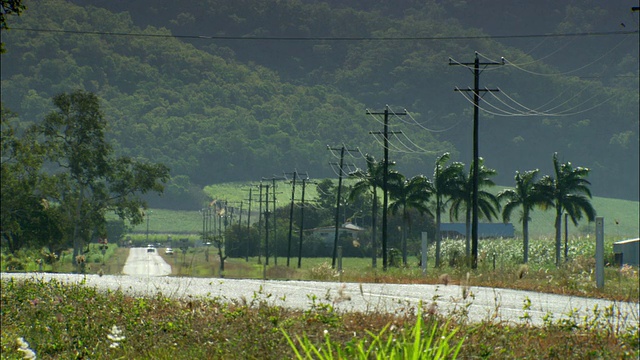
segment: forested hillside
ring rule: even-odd
[[[378,113],[388,104],[393,111],[407,111],[407,115],[392,116],[389,121],[391,158],[405,175],[432,174],[435,157],[449,150],[454,160],[471,163],[472,105],[463,90],[473,87],[473,73],[459,63],[473,62],[475,50],[483,62],[506,60],[504,65],[487,67],[480,75],[480,86],[501,91],[483,93],[480,116],[480,153],[486,165],[498,170],[497,184],[511,185],[515,170],[541,169],[542,174],[551,172],[552,154],[557,151],[563,161],[590,168],[594,195],[638,200],[638,13],[631,13],[632,1],[514,1],[498,8],[492,1],[328,1],[196,0],[177,4],[171,1],[42,1],[26,1],[27,9],[21,16],[11,18],[11,29],[1,34],[8,52],[2,55],[2,104],[16,113],[23,124],[41,121],[50,108],[53,95],[81,88],[95,93],[102,99],[115,152],[169,165],[175,180],[171,191],[236,180],[255,181],[297,169],[315,178],[336,176],[330,163],[338,161],[326,146],[350,148],[382,158],[381,116],[367,114],[367,109]],[[349,152],[346,162],[364,168],[362,154]]]

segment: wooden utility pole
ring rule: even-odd
[[[247,215],[247,235],[245,243],[246,248],[245,257],[245,261],[248,262],[250,243],[251,233],[250,226],[251,212],[252,192],[252,188],[249,188],[248,210]]]
[[[259,209],[258,213],[259,217],[258,222],[258,243],[259,241],[258,248],[258,264],[261,264],[261,256],[263,248],[262,247],[262,228],[261,224],[262,220],[262,193],[263,185],[261,182],[259,185]]]
[[[305,193],[306,183],[309,181],[308,174],[307,177],[302,179],[302,196],[301,201],[300,220],[299,238],[298,261],[298,268],[301,268],[302,248],[303,239],[304,221]]]
[[[332,268],[335,269],[337,253],[338,242],[339,236],[339,217],[340,207],[341,193],[343,172],[344,154],[345,150],[348,151],[356,151],[358,150],[347,150],[344,145],[340,148],[332,148],[327,146],[328,149],[333,151],[336,150],[340,150],[339,177],[338,187],[336,201],[335,226],[335,233],[333,249],[332,256]]]
[[[295,171],[291,174],[293,175],[292,188],[291,200],[290,209],[289,230],[288,237],[287,263],[288,268],[290,264],[291,248],[292,239],[293,225],[293,216],[295,196],[295,187],[297,176],[297,171]]]
[[[464,91],[473,93],[474,114],[473,133],[473,146],[472,195],[472,268],[477,269],[478,247],[478,181],[479,159],[478,139],[479,127],[479,112],[480,92],[499,91],[498,89],[479,89],[479,78],[481,73],[486,67],[494,65],[504,65],[504,59],[500,62],[480,62],[477,51],[475,54],[475,61],[472,63],[464,63],[454,62],[450,57],[448,65],[460,65],[468,67],[473,65],[474,83],[474,89],[462,89],[456,88],[455,91]],[[482,70],[479,69],[483,66]]]
[[[264,212],[265,220],[265,265],[269,266],[269,209],[268,205],[269,189],[269,185],[267,184],[263,186],[265,186],[265,193],[266,191],[265,199],[266,197],[265,204],[265,214]]]
[[[383,181],[383,207],[382,230],[382,241],[383,263],[383,271],[387,270],[388,263],[387,244],[388,246],[387,238],[388,228],[387,230],[388,198],[388,167],[389,161],[388,156],[389,144],[388,140],[390,134],[400,133],[398,132],[388,131],[388,125],[390,110],[388,104],[383,112],[366,112],[372,115],[384,115],[384,121],[383,132],[370,132],[373,134],[382,134],[384,143]],[[392,114],[396,115],[406,115],[406,111]]]

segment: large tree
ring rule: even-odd
[[[9,28],[6,22],[6,17],[11,14],[19,16],[26,8],[23,4],[21,0],[1,0],[1,4],[2,8],[0,12],[0,32],[9,29]],[[5,53],[4,43],[0,41],[0,53]]]
[[[461,210],[464,209],[465,215],[465,252],[467,259],[470,259],[471,253],[470,235],[473,187],[473,178],[472,174],[474,166],[471,164],[468,176],[463,173],[459,174],[458,188],[454,190],[451,196],[450,219],[459,220]],[[485,167],[480,157],[478,167],[478,200],[479,216],[480,216],[490,221],[497,216],[500,206],[497,197],[490,192],[482,189],[495,186],[495,184],[491,178],[496,175],[496,170]]]
[[[539,170],[528,171],[521,173],[517,171],[515,177],[515,188],[502,190],[498,195],[500,202],[505,201],[502,212],[502,216],[505,223],[510,221],[511,215],[516,208],[521,207],[520,217],[519,221],[522,223],[523,243],[523,261],[526,265],[529,255],[529,228],[530,214],[533,210],[535,206],[546,206],[550,200],[540,188],[540,184],[536,179]]]
[[[582,217],[584,212],[589,222],[595,219],[596,212],[590,201],[591,198],[590,183],[586,178],[590,171],[588,168],[578,167],[574,168],[570,162],[564,163],[560,163],[557,153],[554,153],[553,158],[554,176],[547,175],[541,179],[541,189],[552,199],[552,203],[556,210],[555,227],[555,234],[556,266],[559,266],[561,262],[561,237],[562,215],[566,212],[569,216],[576,226],[578,222]]]
[[[55,222],[50,221],[55,215],[55,210],[50,208],[46,199],[51,188],[47,177],[40,171],[44,160],[44,149],[37,141],[36,134],[30,131],[23,131],[15,127],[11,120],[17,115],[2,106],[1,113],[1,140],[2,154],[1,158],[0,225],[3,244],[6,244],[10,252],[14,252],[24,246],[34,246],[47,245],[44,234],[51,240],[55,237],[57,242],[62,238],[56,230]]]
[[[420,175],[407,179],[402,175],[398,174],[399,175],[391,179],[390,184],[390,195],[392,201],[389,206],[391,213],[395,215],[401,210],[403,223],[402,230],[402,257],[403,265],[407,267],[407,232],[411,225],[410,209],[415,209],[422,215],[427,214],[432,215],[428,207],[428,202],[431,196],[432,186],[429,180],[425,177]]]
[[[94,231],[104,231],[106,210],[112,210],[123,219],[127,219],[135,225],[143,221],[143,215],[139,208],[146,208],[146,203],[140,196],[150,191],[161,193],[169,176],[169,169],[163,165],[139,161],[126,157],[114,158],[112,148],[105,138],[107,122],[101,111],[98,97],[92,93],[79,90],[70,93],[63,93],[53,97],[53,103],[57,109],[46,116],[43,122],[36,127],[43,136],[45,145],[49,152],[49,159],[58,166],[53,171],[57,186],[57,195],[55,200],[64,211],[71,225],[69,237],[73,240],[74,261],[83,244],[90,239]]]
[[[435,237],[436,243],[435,266],[439,267],[441,263],[440,254],[441,256],[441,235],[440,231],[441,219],[441,215],[444,211],[450,197],[460,188],[460,184],[464,171],[464,164],[456,162],[446,165],[450,158],[450,153],[445,153],[437,158],[434,170],[432,186],[432,192],[435,196],[435,200],[436,214],[435,212],[436,222]]]

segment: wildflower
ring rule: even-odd
[[[107,338],[112,342],[110,346],[110,348],[116,348],[120,346],[120,342],[124,340],[125,340],[125,336],[122,334],[122,330],[119,329],[117,325],[113,325],[109,334],[107,334]]]
[[[23,359],[36,359],[36,353],[31,349],[30,348],[29,344],[22,337],[17,338],[18,347],[19,345],[18,351],[23,353]]]

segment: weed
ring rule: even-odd
[[[435,321],[430,330],[426,329],[420,312],[412,328],[407,332],[404,328],[396,338],[394,333],[395,327],[390,324],[385,325],[379,333],[367,332],[368,336],[357,340],[355,334],[353,339],[343,344],[332,340],[328,330],[323,331],[324,342],[316,346],[306,333],[301,339],[298,335],[295,343],[285,330],[281,330],[297,359],[317,358],[322,360],[327,359],[341,359],[345,358],[356,359],[456,359],[465,339],[460,340],[454,348],[449,345],[457,329],[453,329],[447,333],[448,323],[441,327]]]

